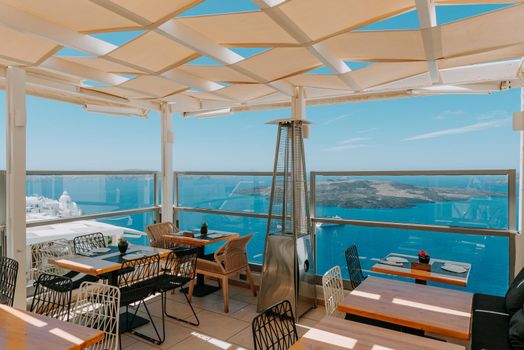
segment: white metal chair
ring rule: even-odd
[[[343,300],[344,296],[344,292],[343,283],[340,266],[336,265],[325,273],[322,278],[322,282],[325,304],[325,308],[327,316],[338,316],[342,314],[337,311],[338,304]]]
[[[102,340],[88,348],[91,350],[115,350],[119,349],[119,327],[120,305],[120,291],[118,287],[108,285],[99,283],[85,282],[82,283],[74,306],[72,312],[72,317],[71,322],[77,324],[102,331],[106,334]]]

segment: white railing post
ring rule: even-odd
[[[524,214],[524,180],[523,176],[524,172],[524,131],[522,128],[519,132],[520,139],[519,154],[520,163],[519,161],[518,179],[519,183],[518,194],[518,234],[516,238],[515,247],[515,273],[518,273],[523,266],[524,268],[524,239],[522,236],[523,232]],[[524,112],[524,89],[521,89],[521,112]]]
[[[14,304],[15,307],[26,309],[26,219],[25,215],[26,175],[26,89],[25,85],[26,77],[24,70],[16,67],[7,67],[7,82],[6,154],[6,166],[7,170],[6,183],[6,219],[7,241],[7,256],[18,261],[19,267]]]
[[[173,222],[173,145],[174,141],[172,112],[169,104],[163,103],[161,107],[161,120],[162,118],[161,127],[161,145],[162,149],[161,166],[161,176],[162,180],[161,187],[162,199],[161,197],[162,211],[161,210],[162,218],[162,222]]]

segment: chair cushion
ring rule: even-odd
[[[514,349],[524,349],[524,312],[522,308],[513,314],[509,323],[509,342],[513,350]]]
[[[505,307],[507,312],[512,315],[522,308],[524,304],[524,278],[518,281],[517,282],[517,278],[507,292],[505,298]]]
[[[99,280],[99,278],[98,277],[85,274],[81,273],[79,273],[72,277],[73,285],[73,289],[74,289],[80,288],[80,285],[84,282],[98,282]]]
[[[481,310],[496,312],[506,314],[505,301],[504,297],[497,296],[484,294],[480,294],[476,293],[473,298],[472,311]]]
[[[153,282],[153,286],[155,287],[157,291],[162,292],[171,290],[182,287],[190,281],[191,279],[187,277],[176,276],[168,274],[164,274],[155,278]]]
[[[474,311],[473,314],[472,330],[471,349],[474,350],[511,350],[509,343],[509,316],[489,311]]]
[[[216,273],[222,273],[222,271],[218,264],[214,261],[210,261],[203,259],[198,258],[200,259],[197,259],[197,270],[201,272],[205,272],[206,271]]]
[[[126,306],[133,303],[143,300],[153,294],[155,291],[151,286],[145,285],[136,284],[128,287],[124,287],[120,288],[121,295],[120,306]]]

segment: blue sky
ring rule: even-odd
[[[520,90],[511,90],[491,95],[467,95],[423,97],[308,107],[307,118],[312,122],[310,138],[306,142],[307,161],[309,170],[472,169],[516,168],[518,164],[518,134],[511,130],[511,114],[520,108]],[[147,169],[158,170],[160,166],[160,123],[157,113],[151,113],[148,119],[110,116],[84,112],[80,106],[32,97],[28,97],[27,159],[29,169],[50,170]],[[174,166],[178,170],[271,170],[276,136],[276,126],[264,124],[271,120],[289,116],[289,109],[240,113],[213,119],[182,119],[179,114],[174,117],[175,140],[174,153]],[[437,9],[437,17],[440,24],[491,10],[495,6],[448,6]],[[222,2],[212,0],[186,13],[192,15],[254,9],[250,1]],[[408,13],[371,26],[365,29],[402,29],[419,27],[415,13]],[[0,91],[0,134],[5,135],[5,94]],[[121,43],[138,34],[104,35],[103,40]],[[0,168],[5,170],[5,152],[0,152]],[[349,63],[356,70],[363,64]],[[204,58],[197,63],[203,64],[212,63]]]

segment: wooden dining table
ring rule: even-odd
[[[116,246],[109,246],[107,252],[97,253],[90,253],[93,255],[74,255],[67,257],[62,257],[54,259],[48,259],[48,263],[69,270],[94,276],[100,276],[104,275],[109,276],[108,283],[114,286],[118,286],[119,271],[120,271],[126,255],[142,252],[146,254],[158,254],[160,258],[166,258],[172,250],[139,245],[129,245],[127,252],[125,254],[121,254]],[[137,315],[132,317],[129,312],[123,312],[120,316],[120,333],[124,333],[148,323],[149,321]],[[134,321],[130,325],[128,321],[131,316]]]
[[[471,331],[471,311],[473,295],[472,293],[388,279],[369,276],[356,288],[346,295],[338,306],[338,310],[344,313],[363,317],[427,332],[437,335],[465,341],[469,340]]]
[[[13,350],[82,350],[100,341],[104,338],[104,332],[41,315],[17,309],[4,305],[0,305],[0,349]]]
[[[471,264],[463,262],[459,262],[432,258],[430,261],[431,271],[427,271],[411,268],[411,261],[418,261],[418,257],[414,256],[397,253],[391,253],[380,262],[372,266],[371,271],[415,279],[421,284],[425,284],[426,281],[430,281],[435,282],[466,287],[468,282],[471,268]],[[462,267],[467,271],[461,273],[456,273],[445,270],[441,268],[446,264],[450,264]],[[400,266],[390,265],[386,263],[387,259],[393,257],[405,258],[408,262],[404,263]]]
[[[432,339],[403,333],[383,328],[377,327],[333,317],[325,317],[320,322],[309,329],[289,350],[316,350],[320,349],[331,350],[344,350],[342,349],[363,350],[383,349],[392,350],[465,350],[464,346]]]
[[[176,233],[168,234],[162,236],[163,239],[171,243],[188,245],[196,247],[198,256],[201,259],[205,257],[205,247],[212,244],[229,240],[229,239],[240,236],[238,233],[222,231],[211,231],[204,235],[187,231],[181,231]],[[196,283],[193,290],[193,296],[202,297],[210,294],[218,290],[220,287],[216,286],[206,285],[202,274],[198,274]]]

